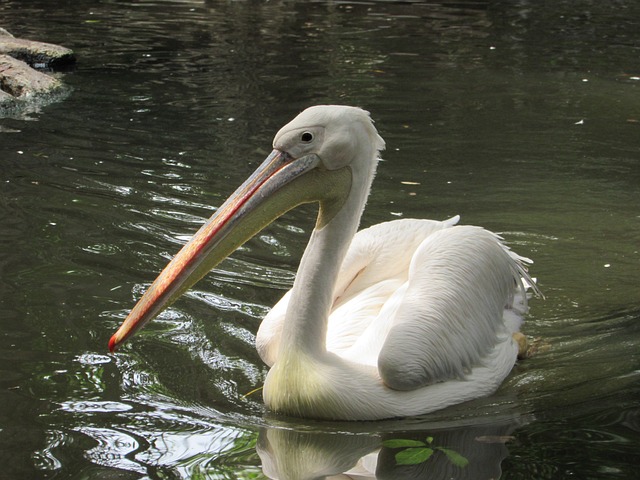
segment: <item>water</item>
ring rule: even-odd
[[[0,119],[0,464],[5,478],[313,478],[339,474],[358,466],[376,471],[378,478],[635,478],[640,456],[640,281],[640,63],[640,5],[635,1],[599,2],[363,2],[87,1],[61,2],[5,0],[0,5],[1,25],[18,36],[59,43],[77,51],[78,67],[63,77],[68,89],[62,101]],[[242,396],[262,384],[266,371],[252,345],[261,318],[292,282],[297,263],[314,222],[311,206],[291,212],[243,247],[115,356],[106,354],[108,338],[166,261],[270,150],[271,136],[305,106],[328,102],[360,105],[370,110],[387,146],[363,220],[363,226],[399,217],[445,218],[460,213],[464,222],[500,231],[517,252],[536,259],[532,269],[547,297],[533,302],[524,333],[540,342],[538,355],[519,363],[501,389],[491,397],[423,417],[375,423],[326,423],[278,417],[266,412],[258,395]],[[397,466],[394,449],[380,448],[382,440],[402,438],[426,441],[433,447],[447,447],[470,461],[461,469],[438,449],[424,464]]]

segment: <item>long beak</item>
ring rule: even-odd
[[[317,155],[308,155],[295,159],[285,152],[275,149],[258,168],[227,200],[168,264],[135,306],[109,342],[109,350],[112,352],[127,339],[166,308],[214,267],[249,239],[282,214],[300,204],[317,201],[321,202],[321,214],[326,203],[325,212],[336,210],[336,206],[343,203],[351,183],[351,173],[347,168],[329,171],[321,167],[321,163]]]

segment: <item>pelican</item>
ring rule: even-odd
[[[458,225],[458,216],[444,221],[401,219],[379,224],[356,233],[384,144],[367,112],[357,107],[324,105],[308,108],[280,130],[273,140],[273,151],[168,264],[125,319],[108,344],[112,352],[248,239],[287,211],[303,203],[318,202],[319,208],[316,224],[299,266],[293,286],[265,317],[257,333],[256,346],[261,357],[270,368],[263,387],[264,403],[273,412],[299,417],[338,420],[373,420],[422,414],[493,393],[506,378],[517,359],[518,346],[512,335],[518,332],[526,309],[526,285],[536,288],[525,267],[531,261],[510,251],[497,235],[479,227]]]

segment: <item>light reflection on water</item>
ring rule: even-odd
[[[132,478],[247,478],[274,471],[298,478],[377,469],[378,478],[448,477],[577,478],[635,478],[640,441],[638,284],[640,179],[637,168],[639,104],[637,58],[637,3],[556,2],[553,6],[503,2],[395,3],[161,1],[144,3],[76,1],[59,8],[44,1],[6,1],[0,4],[0,16],[14,33],[67,45],[78,51],[79,67],[62,78],[71,87],[66,99],[0,120],[0,332],[4,341],[0,347],[0,461],[16,479],[53,474],[62,478],[127,474]],[[398,217],[444,218],[461,213],[463,223],[481,224],[501,233],[518,252],[530,257],[547,299],[533,302],[525,333],[541,339],[539,355],[520,363],[496,395],[425,417],[370,424],[333,424],[275,417],[265,412],[258,393],[242,397],[263,383],[266,370],[253,348],[253,337],[263,313],[288,289],[313,222],[311,207],[293,211],[247,244],[116,356],[105,355],[107,338],[168,259],[270,150],[271,136],[301,108],[320,102],[354,103],[369,108],[388,144],[363,221],[364,226]],[[398,470],[391,451],[380,449],[383,439],[429,437],[467,457],[472,465],[462,471],[439,456],[413,469]]]

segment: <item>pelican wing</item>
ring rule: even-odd
[[[510,252],[498,236],[479,227],[459,226],[437,232],[423,241],[412,258],[406,290],[395,312],[395,318],[387,320],[392,324],[378,357],[379,374],[387,386],[400,390],[411,390],[434,383],[464,377],[476,366],[482,365],[498,348],[506,355],[512,355],[515,362],[518,347],[504,349],[500,346],[505,342],[512,343],[511,334],[520,322],[505,324],[505,312],[512,309],[514,293],[523,290],[522,276],[527,274],[522,262],[526,260]]]
[[[343,265],[338,285],[327,337],[327,349],[352,362],[377,368],[384,383],[395,389],[410,390],[446,380],[463,378],[474,367],[489,361],[502,362],[498,355],[516,355],[515,345],[511,348],[511,334],[519,329],[527,305],[522,281],[535,286],[523,265],[530,261],[511,252],[497,235],[478,227],[454,226],[458,217],[443,222],[404,220],[377,225],[361,232],[355,237]]]

